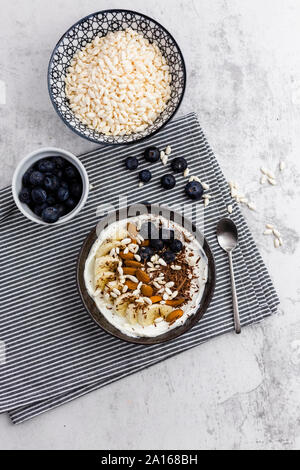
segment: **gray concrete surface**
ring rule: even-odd
[[[188,66],[188,89],[180,114],[195,110],[228,179],[236,180],[257,205],[257,212],[243,210],[272,276],[282,302],[279,315],[259,325],[245,329],[239,338],[232,334],[218,339],[21,425],[13,426],[6,415],[0,415],[0,449],[295,449],[300,447],[299,398],[300,347],[299,290],[299,229],[300,81],[300,31],[299,26],[300,4],[299,0],[153,0],[143,1],[63,0],[0,0],[0,138],[1,186],[9,184],[16,164],[28,152],[40,146],[59,146],[78,153],[92,149],[94,145],[74,135],[56,116],[47,94],[46,71],[50,53],[57,40],[68,27],[81,17],[99,9],[125,7],[143,12],[155,18],[174,34],[182,48]],[[280,176],[276,187],[258,185],[261,164],[275,171],[280,160],[284,160],[288,167]],[[284,246],[276,251],[270,239],[261,235],[267,222],[273,222],[283,234]]]

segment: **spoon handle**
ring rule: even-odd
[[[240,334],[241,332],[241,328],[239,312],[237,296],[236,289],[234,271],[233,265],[232,252],[228,253],[229,258],[229,262],[231,278],[232,293],[233,301],[233,308],[234,316],[235,330],[236,334]]]

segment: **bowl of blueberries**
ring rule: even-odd
[[[79,159],[69,152],[58,148],[43,148],[33,152],[23,159],[15,170],[12,183],[12,191],[15,202],[20,211],[30,220],[36,223],[43,225],[63,224],[69,221],[79,213],[86,203],[89,191],[89,181],[87,173]]]

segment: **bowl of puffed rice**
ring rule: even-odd
[[[130,144],[148,138],[156,133],[172,119],[179,108],[184,95],[186,84],[186,70],[183,55],[176,41],[166,29],[157,22],[143,14],[128,10],[107,10],[94,13],[80,20],[67,31],[58,42],[51,56],[48,69],[48,89],[53,106],[65,124],[77,134],[93,142],[101,144]]]

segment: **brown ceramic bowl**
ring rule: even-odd
[[[181,336],[195,326],[202,318],[208,308],[214,293],[216,277],[215,263],[213,255],[206,240],[202,235],[202,246],[208,260],[208,278],[203,295],[196,313],[189,318],[183,325],[171,330],[166,333],[156,337],[132,337],[123,333],[111,324],[99,310],[93,300],[89,295],[85,286],[84,275],[85,264],[91,249],[97,238],[97,228],[95,227],[89,234],[84,242],[79,255],[77,265],[77,286],[84,306],[87,311],[96,324],[108,333],[124,341],[137,344],[152,345],[167,342]],[[124,217],[123,210],[110,214],[103,220],[107,219],[107,223],[114,220],[121,220],[128,217],[126,213]],[[193,231],[200,233],[193,224]],[[167,209],[172,214],[174,211]]]

